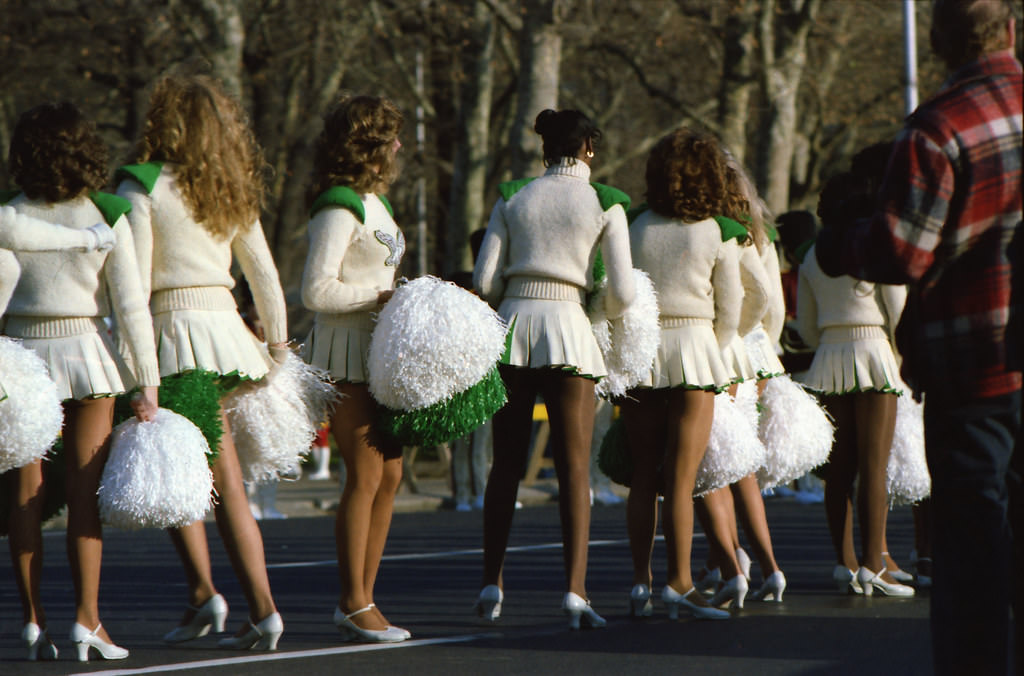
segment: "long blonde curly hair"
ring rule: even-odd
[[[171,164],[179,189],[195,220],[214,236],[225,240],[237,229],[246,230],[259,218],[265,190],[263,153],[252,132],[246,115],[239,102],[225,92],[217,80],[205,74],[171,74],[163,75],[156,83],[151,96],[143,133],[136,149],[136,162],[161,161]]]
[[[768,223],[772,217],[766,203],[758,194],[755,186],[744,168],[727,149],[723,149],[726,167],[726,194],[723,204],[723,214],[739,222],[748,232],[759,253],[764,251],[769,244]]]

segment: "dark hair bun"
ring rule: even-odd
[[[545,109],[540,112],[535,120],[534,131],[542,136],[550,133],[554,131],[554,126],[558,115],[556,111],[552,109]]]

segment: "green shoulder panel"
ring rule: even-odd
[[[310,211],[311,218],[322,209],[330,206],[343,208],[349,210],[356,216],[360,223],[365,223],[365,209],[359,194],[347,186],[334,186],[317,197]]]
[[[619,189],[599,183],[591,182],[591,186],[596,190],[603,212],[618,204],[622,205],[623,209],[628,212],[630,207],[631,201],[628,195]]]
[[[393,219],[394,215],[393,209],[390,203],[387,198],[383,195],[377,195],[378,198],[382,203],[385,207]]]
[[[643,202],[635,207],[630,208],[626,213],[628,223],[631,224],[643,213],[649,210],[648,202]]]
[[[501,183],[498,187],[498,190],[502,198],[507,202],[516,192],[535,179],[531,177]]]
[[[0,204],[5,204],[9,202],[22,192],[20,189],[5,189],[0,191]]]
[[[794,251],[794,257],[802,264],[808,252],[815,242],[817,238],[812,238],[797,247]]]
[[[115,173],[115,178],[120,179],[131,179],[136,181],[146,189],[147,194],[151,194],[160,175],[164,162],[153,161],[144,163],[125,165],[121,166]]]
[[[89,194],[91,200],[101,213],[109,226],[113,227],[119,218],[131,211],[131,205],[129,201],[125,199],[113,194],[96,191]]]
[[[779,236],[778,230],[774,225],[770,224],[765,224],[765,228],[767,232],[768,240],[773,243],[774,243],[778,240]]]
[[[741,243],[747,238],[749,233],[740,223],[726,216],[713,216],[720,227],[722,241],[725,242],[731,239],[735,238]]]

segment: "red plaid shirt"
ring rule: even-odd
[[[876,282],[910,285],[910,293],[897,335],[905,380],[916,391],[954,399],[998,396],[1021,389],[1021,374],[1007,366],[1006,326],[1010,312],[1011,269],[1006,249],[1015,232],[1022,227],[1022,67],[1009,51],[986,55],[955,72],[937,95],[913,112],[895,143],[874,217],[848,229],[826,229],[816,246],[820,267],[829,274],[845,274]]]

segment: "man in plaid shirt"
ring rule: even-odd
[[[1012,669],[1008,651],[1010,589],[1016,581],[1017,660],[1024,617],[1019,591],[1024,585],[1024,565],[1012,563],[1012,537],[1024,538],[1024,504],[1008,505],[1008,491],[1016,490],[1022,458],[1012,450],[1021,425],[1020,345],[1006,342],[1009,315],[1022,309],[1010,304],[1011,276],[1024,274],[1008,256],[1010,241],[1022,231],[1022,67],[1013,55],[1015,28],[1010,0],[935,0],[931,46],[953,71],[942,90],[909,117],[891,155],[874,217],[855,226],[824,231],[815,246],[819,265],[829,275],[845,274],[875,282],[910,285],[908,300],[897,334],[904,378],[917,395],[925,394],[925,437],[932,482],[934,560],[931,618],[936,673],[1007,674]]]

